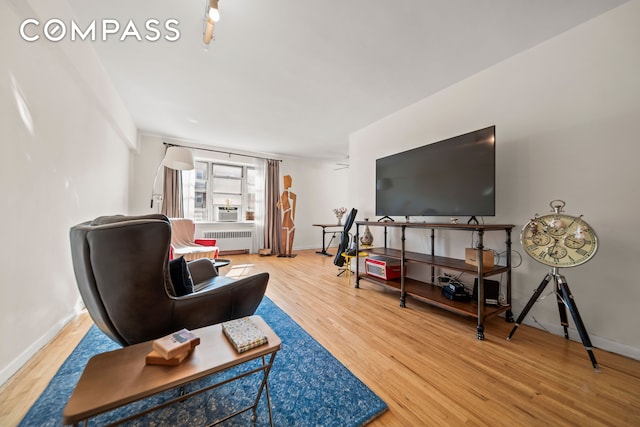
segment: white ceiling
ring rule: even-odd
[[[144,36],[144,22],[151,17],[163,21],[173,18],[179,21],[180,38],[177,42],[157,41],[138,41],[131,37],[122,42],[117,35],[106,42],[94,42],[95,50],[141,131],[202,144],[281,155],[335,159],[346,158],[350,133],[625,2],[621,0],[361,0],[322,1],[298,0],[220,0],[221,21],[216,25],[215,39],[206,51],[202,39],[205,0],[68,0],[81,23],[108,18],[115,18],[124,26],[131,18]]]

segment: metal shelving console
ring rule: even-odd
[[[384,227],[384,247],[367,248],[366,252],[372,255],[379,255],[400,260],[401,272],[400,278],[387,281],[368,275],[360,273],[358,255],[356,265],[356,280],[355,287],[358,288],[361,279],[396,289],[400,291],[400,306],[405,308],[407,295],[422,300],[439,307],[461,314],[471,316],[477,319],[477,339],[484,340],[484,319],[504,312],[507,322],[513,322],[513,315],[511,309],[511,231],[514,226],[509,224],[459,224],[437,223],[356,221],[356,242],[359,242],[360,226]],[[505,247],[506,251],[506,265],[485,266],[480,261],[477,267],[467,264],[465,260],[435,255],[435,229],[473,232],[477,232],[477,260],[483,260],[483,240],[485,232],[502,231],[506,233]],[[477,301],[453,301],[442,295],[440,286],[436,286],[435,267],[478,275]],[[506,300],[504,305],[491,306],[485,304],[484,291],[484,277],[506,273]],[[406,229],[423,228],[431,229],[431,254],[405,251],[405,237]],[[431,283],[405,278],[406,262],[424,263],[431,266]],[[387,248],[387,227],[401,228],[401,249]],[[356,253],[361,254],[358,246]]]

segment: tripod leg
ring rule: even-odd
[[[588,354],[594,368],[596,372],[601,372],[593,352],[593,347],[588,334],[580,316],[577,306],[569,288],[565,278],[561,275],[558,275],[558,283],[570,312],[575,323],[583,344]]]
[[[517,319],[515,323],[513,328],[507,338],[507,340],[511,340],[511,338],[520,324],[524,319],[547,285],[552,277],[549,272],[542,281],[528,302],[520,315]]]
[[[561,281],[559,274],[558,276],[554,276],[555,280],[555,286],[557,303],[561,322],[561,324],[564,330],[564,335],[566,339],[569,339],[568,330],[568,319],[565,305],[562,297],[561,296],[561,291],[559,282]]]

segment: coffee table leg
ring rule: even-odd
[[[252,421],[257,421],[257,408],[262,394],[263,388],[266,393],[268,409],[270,425],[273,427],[273,417],[268,380],[268,376],[274,360],[276,354],[274,351],[271,355],[267,364],[264,354],[262,357],[263,373],[263,378],[257,394],[257,396],[252,409],[253,412]]]
[[[270,395],[269,386],[267,377],[265,377],[265,384],[266,394],[267,400],[270,425],[272,427],[274,426],[273,419],[272,409]],[[273,357],[275,357],[275,353],[274,353],[271,359],[270,363],[272,364],[273,362]]]

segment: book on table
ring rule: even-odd
[[[237,319],[222,323],[222,331],[237,351],[241,353],[264,344],[268,342],[267,337],[261,329],[252,321],[250,317],[244,317]]]
[[[200,338],[195,335],[186,329],[181,330],[173,333],[161,338],[157,339],[152,342],[152,349],[165,359],[169,360],[188,353],[200,343]]]
[[[189,349],[187,352],[181,353],[174,357],[169,359],[165,359],[161,354],[154,350],[147,354],[145,358],[145,363],[149,365],[154,365],[175,366],[181,364],[191,353],[192,349]]]

